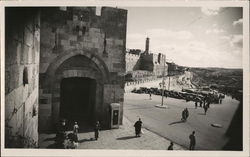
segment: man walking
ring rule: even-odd
[[[187,108],[185,108],[185,119],[186,121],[189,116],[189,112]]]
[[[100,125],[99,121],[97,121],[94,129],[95,135],[95,139],[98,140],[99,136]]]
[[[190,133],[189,140],[190,138],[190,143],[189,150],[194,150],[195,148],[196,140],[195,135],[195,131],[193,131],[191,135]]]
[[[135,122],[135,125],[134,123],[136,137],[140,137],[141,130],[142,124],[142,122],[140,118],[139,119],[139,120]]]
[[[150,90],[149,92],[149,96],[150,98],[148,99],[152,100],[152,96]]]
[[[76,121],[73,127],[73,131],[75,138],[76,142],[78,142],[78,137],[77,133],[78,135],[79,126],[78,125]]]
[[[186,115],[185,108],[182,112],[182,116],[181,121],[184,121],[185,123],[186,119]]]
[[[208,106],[206,105],[204,105],[204,113],[206,116],[207,109],[208,111]]]

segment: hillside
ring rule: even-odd
[[[238,91],[242,91],[243,87],[243,70],[241,69],[233,69],[215,68],[190,68],[189,71],[193,73],[192,82],[194,84],[198,86],[209,86],[209,87],[217,89],[225,93],[230,93],[230,94]]]

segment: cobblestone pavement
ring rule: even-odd
[[[93,140],[94,134],[93,132],[84,133],[80,133],[78,134],[79,144],[78,149],[116,149],[125,150],[123,149],[137,150],[141,149],[142,150],[167,150],[167,148],[170,143],[170,141],[150,131],[143,128],[143,133],[141,137],[135,137],[133,123],[128,120],[128,119],[124,117],[123,121],[123,125],[118,129],[106,130],[101,130],[99,136],[100,137],[97,141]],[[39,137],[39,144],[40,148],[46,148],[50,145],[54,143],[54,141],[52,140],[55,136],[55,134],[40,134]],[[176,144],[174,144],[174,150],[184,150],[186,149]]]

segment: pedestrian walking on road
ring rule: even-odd
[[[141,130],[142,124],[142,122],[140,118],[139,119],[139,120],[135,122],[135,125],[134,123],[136,137],[140,137]]]
[[[149,93],[149,99],[152,100],[152,95],[150,90]]]
[[[173,150],[173,142],[170,142],[170,145],[168,146],[168,150]]]
[[[202,100],[200,100],[199,105],[201,108],[202,106]]]
[[[204,105],[203,109],[204,107],[204,113],[206,116],[207,109],[208,111],[208,106],[206,105]]]
[[[187,108],[185,110],[185,117],[186,117],[185,119],[186,121],[189,116],[189,112]]]
[[[76,121],[73,127],[73,132],[76,138],[76,142],[78,142],[78,134],[77,136],[79,128],[79,127],[77,123]]]
[[[185,108],[182,112],[182,116],[181,120],[184,121],[186,121],[186,117]]]
[[[197,109],[198,103],[199,102],[195,101],[195,109]]]
[[[190,142],[189,149],[190,150],[194,150],[195,148],[196,140],[195,135],[195,131],[193,131],[192,134],[189,135]]]
[[[96,140],[98,140],[99,136],[100,125],[99,121],[97,121],[94,129],[95,137]]]

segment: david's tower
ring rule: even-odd
[[[147,55],[149,52],[149,38],[147,37],[146,39],[145,52]]]

